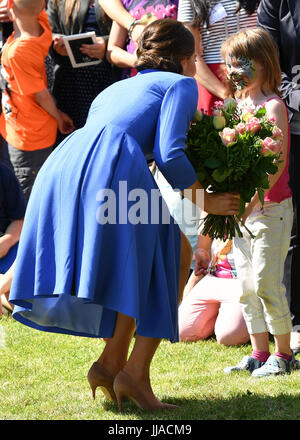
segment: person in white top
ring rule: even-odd
[[[196,64],[197,68],[196,79],[198,83],[199,95],[198,108],[211,114],[211,108],[216,100],[225,98],[225,87],[222,81],[222,61],[220,51],[223,42],[231,35],[243,29],[256,27],[257,16],[256,9],[261,0],[241,0],[237,2],[230,0],[179,0],[178,20],[185,23],[185,24],[193,34],[196,42],[197,62]]]

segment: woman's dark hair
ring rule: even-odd
[[[191,4],[194,14],[194,24],[201,28],[205,25],[209,27],[210,14],[212,7],[210,0],[190,0]],[[235,13],[237,13],[240,9],[244,9],[248,15],[250,15],[255,12],[261,0],[239,0],[237,3],[237,7]]]
[[[181,61],[192,56],[195,51],[195,44],[193,35],[182,23],[171,19],[159,19],[146,26],[139,39],[136,55],[137,55],[136,69],[139,71],[147,69],[155,69],[177,73],[182,73],[182,68]]]

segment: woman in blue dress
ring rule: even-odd
[[[137,68],[139,72],[135,77],[118,82],[107,88],[94,100],[85,126],[73,133],[58,146],[45,163],[37,177],[27,209],[16,262],[15,272],[9,299],[15,306],[13,317],[24,324],[40,330],[83,336],[108,338],[105,348],[88,373],[88,378],[94,397],[96,387],[100,386],[105,395],[121,406],[123,397],[129,397],[146,410],[164,409],[174,407],[158,400],[152,391],[149,372],[151,361],[162,338],[178,341],[178,295],[181,240],[179,227],[172,218],[166,219],[166,205],[155,204],[158,188],[147,165],[147,159],[155,160],[161,171],[174,188],[191,190],[189,195],[196,202],[196,191],[201,189],[193,169],[184,152],[186,132],[196,110],[197,100],[197,85],[192,77],[195,71],[194,54],[194,41],[192,35],[181,23],[167,19],[153,22],[145,30],[139,44]],[[218,214],[238,214],[238,197],[230,194],[205,194],[204,203],[206,211]],[[136,335],[133,349],[127,361],[129,346],[135,331]]]

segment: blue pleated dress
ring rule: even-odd
[[[158,188],[148,168],[147,159],[153,158],[164,175],[174,188],[183,190],[195,182],[196,175],[184,152],[186,132],[197,106],[197,88],[195,80],[173,73],[146,70],[132,78],[120,81],[107,88],[94,100],[85,126],[73,133],[58,146],[43,165],[36,179],[27,209],[17,255],[14,277],[9,299],[15,306],[13,317],[21,323],[40,330],[89,337],[109,337],[113,335],[117,312],[132,316],[136,321],[136,332],[140,335],[178,341],[177,312],[180,254],[180,229],[171,217],[166,222],[164,201],[161,201],[159,212],[153,211],[151,196]]]

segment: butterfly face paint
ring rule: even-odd
[[[242,90],[255,80],[257,73],[256,67],[254,62],[252,59],[245,57],[240,57],[236,58],[229,55],[226,59],[227,75],[228,79],[230,79],[234,84],[237,90]]]

